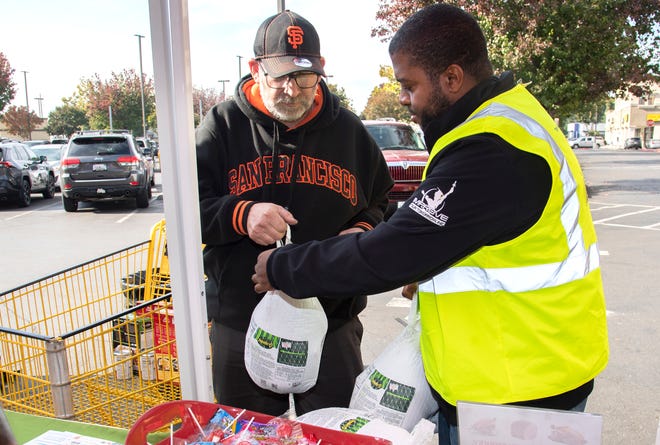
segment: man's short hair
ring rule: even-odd
[[[493,69],[488,54],[486,40],[478,23],[474,17],[460,8],[448,4],[440,3],[423,8],[408,18],[395,34],[389,45],[389,51],[391,55],[399,52],[404,53],[411,58],[412,63],[424,69],[430,78],[437,78],[450,64],[457,64],[469,75],[480,81],[492,75]]]

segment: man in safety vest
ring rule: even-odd
[[[460,9],[446,4],[434,4],[412,15],[396,33],[389,47],[395,75],[401,86],[400,102],[410,110],[414,121],[422,126],[430,153],[424,181],[412,197],[390,219],[369,232],[262,252],[253,277],[257,291],[279,288],[295,298],[323,295],[340,297],[360,293],[374,294],[418,281],[422,330],[420,343],[426,376],[440,405],[439,428],[440,443],[457,443],[456,404],[458,400],[583,411],[596,377],[608,363],[608,346],[605,307],[596,235],[589,210],[584,180],[577,160],[560,129],[536,99],[508,73],[494,77],[483,34],[474,18]]]

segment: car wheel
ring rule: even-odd
[[[62,200],[64,208],[66,212],[76,212],[78,208],[78,201],[74,199],[62,196]]]
[[[139,192],[138,193],[136,197],[136,206],[139,208],[147,208],[149,205],[149,194],[150,188],[148,185],[147,187]]]
[[[46,188],[42,193],[43,197],[47,199],[50,199],[54,197],[55,192],[55,188],[54,177],[50,175],[49,174],[48,181],[46,187]]]
[[[28,207],[31,202],[31,184],[27,179],[23,179],[21,186],[19,189],[18,198],[18,203],[19,207]]]
[[[579,145],[578,144],[574,144],[572,148],[574,149],[578,149],[579,147]]]

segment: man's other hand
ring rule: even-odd
[[[274,289],[269,281],[267,273],[267,263],[268,259],[272,253],[276,249],[271,249],[261,253],[258,257],[255,266],[255,274],[253,274],[252,279],[253,283],[255,284],[254,288],[255,292],[260,293],[266,292]]]

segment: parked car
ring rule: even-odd
[[[389,194],[389,205],[385,217],[389,218],[396,208],[408,199],[419,186],[422,180],[422,175],[429,155],[425,145],[418,131],[410,124],[389,120],[365,120],[363,123],[380,148],[388,166],[391,177],[394,181],[394,185]]]
[[[641,138],[637,137],[633,137],[631,138],[627,138],[624,143],[624,149],[641,149]]]
[[[135,140],[128,131],[85,131],[71,137],[62,157],[61,166],[61,185],[63,206],[68,213],[77,211],[79,202],[134,199],[138,208],[147,208],[152,194],[153,170],[149,170],[149,162],[137,147]]]
[[[145,157],[147,161],[149,172],[150,170],[151,186],[155,186],[155,174],[154,157],[152,147],[149,142],[149,140],[141,137],[135,138],[138,149]]]
[[[40,193],[47,199],[53,198],[55,191],[55,177],[52,167],[46,162],[46,158],[36,155],[30,148],[23,144],[14,142],[0,143],[0,200],[15,200],[20,207],[28,207],[31,202],[31,193]]]
[[[647,148],[652,149],[660,149],[660,139],[651,139],[648,144]]]
[[[590,148],[597,149],[606,144],[602,136],[582,136],[576,140],[571,143],[572,149],[583,148]]]
[[[32,151],[39,156],[46,156],[46,161],[53,169],[55,177],[55,185],[57,190],[61,189],[59,180],[60,174],[60,164],[63,151],[67,144],[43,144],[32,147]]]
[[[31,148],[35,146],[49,143],[49,141],[45,140],[30,140],[26,141],[22,141],[21,143]]]

